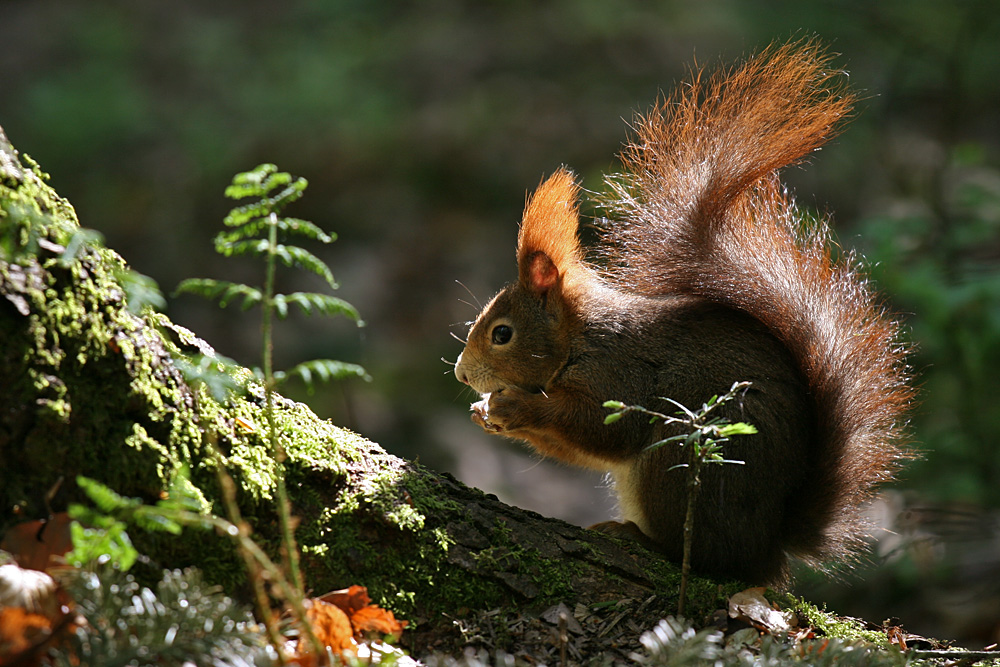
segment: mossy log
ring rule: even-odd
[[[213,442],[239,489],[239,502],[258,539],[272,554],[277,551],[273,464],[262,431],[265,421],[260,390],[219,404],[205,389],[187,383],[175,361],[192,352],[213,353],[202,340],[150,308],[131,313],[125,261],[111,249],[85,241],[72,206],[49,187],[37,166],[18,155],[0,130],[0,475],[0,531],[21,520],[40,518],[83,499],[74,479],[81,474],[98,480],[124,495],[155,501],[183,466],[204,497],[205,511],[215,511],[220,493],[207,442]],[[316,594],[358,583],[367,586],[375,600],[406,617],[428,620],[464,609],[544,607],[555,602],[586,603],[676,595],[677,570],[640,547],[509,506],[452,478],[391,455],[372,442],[315,416],[305,405],[278,398],[276,421],[288,459],[285,468],[307,587]],[[157,567],[198,566],[209,580],[236,591],[245,578],[228,538],[188,530],[179,538],[161,539],[136,528],[129,535]],[[712,608],[719,591],[715,585],[695,586],[691,608]]]

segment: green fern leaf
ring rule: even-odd
[[[210,279],[196,279],[183,280],[175,290],[175,294],[184,293],[191,293],[213,300],[218,299],[220,307],[226,307],[235,297],[242,297],[241,309],[245,310],[261,301],[263,296],[259,289],[242,284]]]
[[[232,233],[244,237],[252,236],[259,232],[260,228],[266,226],[267,218],[270,213],[267,200],[259,200],[232,209],[222,222],[228,227],[238,228]]]
[[[89,248],[103,244],[103,235],[94,230],[81,228],[74,231],[69,241],[67,242],[59,260],[59,265],[64,268],[68,268]]]
[[[371,377],[361,365],[326,359],[320,359],[300,363],[287,371],[279,371],[274,373],[274,380],[279,383],[291,377],[298,377],[304,381],[307,386],[312,386],[314,379],[325,382],[353,377],[359,377],[366,381],[371,381]]]
[[[746,435],[759,433],[753,425],[742,422],[738,422],[736,423],[730,423],[719,428],[720,435],[724,437],[729,437],[733,435]]]
[[[81,475],[76,478],[78,486],[103,513],[111,514],[116,512],[135,509],[141,505],[141,500],[134,498],[129,498],[122,496],[107,486],[93,479]]]
[[[174,363],[189,385],[202,385],[213,397],[218,403],[225,403],[234,395],[243,394],[246,390],[246,383],[230,373],[227,369],[238,367],[237,363],[231,359],[220,355],[216,356],[197,355],[175,359]]]
[[[295,292],[295,293],[275,295],[274,300],[275,306],[280,316],[284,318],[288,303],[296,305],[306,314],[312,315],[316,311],[327,316],[334,316],[343,315],[357,322],[360,327],[364,325],[356,308],[349,303],[341,299],[320,293],[304,292]]]
[[[215,240],[216,245],[226,245],[242,240],[255,238],[263,234],[270,225],[275,224],[280,232],[287,234],[295,234],[324,243],[330,243],[336,240],[336,233],[328,232],[309,221],[293,218],[278,218],[272,223],[265,206],[259,205],[253,205],[254,210],[253,214],[249,214],[237,224],[227,224],[237,228],[227,231],[223,231],[218,234]],[[234,210],[226,220],[231,220]]]
[[[166,302],[156,282],[151,278],[135,271],[127,269],[116,271],[115,275],[123,289],[125,293],[127,310],[132,313],[138,315],[148,308],[155,310],[161,310],[166,307]]]
[[[273,297],[271,303],[273,306],[275,312],[280,319],[284,319],[287,315],[288,309],[288,303],[284,296],[279,294]]]
[[[230,256],[251,255],[255,256],[266,257],[268,251],[269,243],[267,239],[249,239],[236,241],[229,243],[216,243],[216,251],[225,256]]]
[[[235,200],[251,197],[262,197],[271,210],[276,211],[301,197],[308,184],[306,179],[300,177],[294,180],[288,172],[276,172],[259,181],[248,181],[238,182],[239,177],[246,174],[237,175],[232,184],[225,191],[226,196]],[[270,195],[276,188],[282,188],[276,194]]]
[[[337,236],[332,232],[327,232],[314,223],[309,221],[295,218],[279,218],[278,225],[279,230],[289,233],[298,235],[324,243],[330,243],[336,240]]]
[[[133,522],[139,527],[151,532],[167,532],[178,536],[182,531],[182,526],[171,518],[169,518],[158,512],[156,508],[146,506],[138,509],[132,517]]]
[[[275,248],[275,255],[288,267],[296,266],[311,271],[324,279],[333,290],[338,288],[331,271],[325,263],[309,251],[297,246],[278,244]]]
[[[264,163],[249,171],[236,174],[233,178],[231,185],[226,188],[225,195],[233,199],[238,199],[256,196],[262,196],[278,185],[287,183],[291,181],[291,175],[285,172],[278,172],[276,165],[269,163]]]
[[[115,520],[105,527],[91,528],[82,526],[79,520],[70,524],[71,539],[74,546],[73,550],[65,555],[66,562],[76,567],[80,568],[89,563],[97,563],[109,559],[123,572],[128,571],[138,558],[139,554],[133,545],[126,531],[126,526],[123,522]]]

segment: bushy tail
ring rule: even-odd
[[[912,398],[897,326],[868,285],[851,253],[833,257],[826,220],[805,220],[778,180],[777,170],[802,159],[836,133],[838,123],[849,115],[854,98],[844,87],[845,74],[828,68],[830,57],[813,41],[806,40],[771,48],[737,68],[706,76],[700,71],[637,123],[635,140],[624,152],[625,175],[611,179],[616,222],[604,231],[610,279],[643,294],[693,294],[746,311],[768,325],[798,359],[820,409],[817,471],[799,500],[797,525],[788,526],[789,552],[812,563],[851,553],[865,534],[859,511],[878,483],[890,479],[905,453],[905,413]]]

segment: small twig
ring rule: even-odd
[[[675,425],[684,430],[682,434],[668,437],[649,445],[647,449],[654,449],[672,442],[677,442],[688,450],[688,462],[677,465],[673,468],[687,468],[688,478],[688,493],[683,532],[681,579],[678,595],[678,617],[684,613],[688,583],[691,569],[691,554],[695,523],[695,508],[701,485],[700,474],[704,463],[742,463],[744,462],[722,458],[722,444],[728,441],[731,435],[756,433],[756,429],[748,424],[732,423],[721,417],[710,417],[719,407],[734,399],[737,394],[750,386],[750,382],[736,382],[725,395],[713,397],[696,412],[670,398],[662,398],[677,407],[680,416],[668,415],[638,406],[628,406],[618,401],[607,401],[603,406],[615,410],[605,418],[605,425],[620,420],[625,414],[636,412],[660,421],[667,425]]]

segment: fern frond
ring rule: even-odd
[[[223,221],[226,227],[236,228],[231,234],[240,237],[251,237],[259,232],[260,227],[266,226],[268,217],[271,211],[268,199],[260,199],[231,209]],[[256,227],[251,227],[252,223],[256,223]]]
[[[343,315],[357,322],[359,326],[363,326],[359,313],[353,305],[341,299],[320,293],[302,292],[296,292],[288,294],[275,294],[273,302],[277,313],[282,319],[286,316],[289,303],[299,306],[306,315],[316,312],[329,316]]]
[[[274,245],[274,255],[283,264],[288,267],[299,267],[310,271],[322,277],[333,290],[338,288],[331,271],[327,265],[314,254],[298,246],[283,244]],[[226,244],[217,245],[217,251],[221,254],[228,256],[247,255],[266,257],[270,246],[268,239],[253,239],[236,241]]]
[[[273,376],[276,383],[280,383],[291,377],[299,377],[310,387],[313,383],[314,378],[324,382],[352,377],[359,377],[367,381],[371,381],[371,377],[364,368],[356,364],[326,359],[320,359],[300,363],[287,371],[276,371]]]
[[[201,385],[208,391],[217,402],[224,404],[234,395],[242,394],[247,390],[246,381],[235,376],[230,369],[237,368],[238,364],[228,357],[220,356],[195,355],[190,357],[183,357],[175,359],[175,365],[190,386]]]
[[[228,242],[221,241],[219,237],[216,238],[215,251],[222,255],[229,257],[243,255],[250,255],[263,257],[267,256],[269,244],[267,239],[259,239],[253,238]]]
[[[133,510],[141,506],[141,500],[123,496],[101,483],[93,479],[80,475],[75,478],[79,487],[97,507],[100,511],[106,514],[113,514],[119,512]]]
[[[273,223],[264,207],[261,207],[262,216],[251,219],[241,226],[233,230],[220,232],[215,239],[216,246],[226,245],[246,239],[252,239],[258,237],[272,224],[276,225],[279,231],[288,234],[297,234],[324,243],[331,243],[337,239],[337,235],[332,232],[327,232],[310,221],[293,218],[276,218]]]
[[[190,293],[211,299],[218,299],[220,307],[226,307],[235,297],[242,297],[241,309],[245,310],[261,301],[263,297],[259,289],[242,284],[219,280],[194,278],[182,281],[175,290],[175,294],[184,293]]]
[[[276,195],[268,199],[282,206],[301,197],[308,184],[305,178],[294,178],[287,172],[279,172],[274,164],[262,164],[253,170],[238,174],[234,177],[231,185],[226,188],[224,195],[232,199],[241,199],[251,197],[268,197],[269,193],[280,186],[284,188]]]
[[[89,247],[98,246],[103,244],[103,235],[95,230],[81,228],[74,231],[69,241],[67,242],[58,262],[61,267],[67,268],[76,262],[77,258],[83,254]]]
[[[279,218],[279,222],[278,226],[279,230],[292,234],[296,234],[326,244],[331,243],[337,239],[337,235],[332,232],[327,232],[317,225],[309,221],[296,218]]]
[[[273,196],[267,196],[267,191],[254,192],[246,188],[240,189],[248,193],[232,198],[237,199],[250,196],[260,197],[260,199],[233,208],[222,222],[228,227],[240,227],[256,219],[265,218],[273,213],[280,213],[288,204],[301,198],[308,182],[303,178],[299,178]],[[230,186],[227,190],[227,195],[231,196],[230,192],[235,186]]]
[[[151,278],[134,270],[123,269],[115,272],[115,276],[125,293],[126,305],[127,310],[132,314],[139,315],[148,308],[155,310],[165,309],[166,301],[156,282]]]
[[[322,277],[332,289],[338,289],[338,285],[335,281],[331,271],[325,263],[315,255],[301,247],[282,244],[278,244],[275,248],[275,255],[284,265],[289,267],[296,266],[310,271]]]

